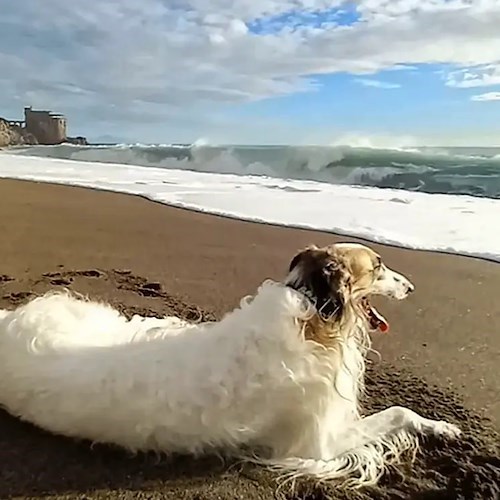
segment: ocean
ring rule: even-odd
[[[83,186],[140,195],[162,203],[242,219],[288,226],[316,229],[414,249],[431,250],[480,257],[500,262],[500,179],[500,148],[464,148],[375,149],[345,146],[325,147],[264,146],[162,145],[136,145],[71,146],[38,146],[10,149],[0,153],[0,177],[18,178]]]
[[[37,156],[84,161],[101,162],[216,173],[265,176],[276,178],[316,181],[344,185],[357,185],[432,193],[461,194],[500,198],[500,148],[465,148],[380,149],[339,146],[330,147],[258,146],[162,145],[131,145],[126,144],[83,147],[70,145],[31,147],[27,150],[20,149],[19,153]]]

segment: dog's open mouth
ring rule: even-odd
[[[379,330],[384,333],[388,332],[390,327],[388,322],[383,315],[379,313],[377,309],[370,303],[369,299],[365,297],[361,303],[364,311],[373,330]]]

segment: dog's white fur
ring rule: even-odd
[[[369,346],[366,321],[348,303],[336,336],[328,345],[307,337],[306,327],[318,311],[303,293],[288,286],[303,270],[294,268],[284,283],[264,281],[253,298],[246,299],[219,322],[192,324],[176,317],[146,318],[136,316],[129,321],[108,305],[78,298],[68,293],[49,293],[11,311],[0,310],[0,404],[10,413],[54,433],[98,442],[113,443],[133,451],[145,450],[197,453],[217,449],[255,460],[293,476],[312,475],[319,479],[350,479],[355,486],[376,482],[388,461],[397,459],[403,451],[416,447],[416,435],[421,432],[457,437],[459,429],[445,422],[426,419],[405,408],[393,407],[364,418],[359,413],[358,400],[363,387],[364,357]],[[406,278],[383,266],[380,276],[370,284],[370,292],[402,299],[413,287]],[[343,254],[373,252],[362,245],[332,245],[329,251]]]

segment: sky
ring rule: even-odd
[[[500,0],[176,0],[0,0],[0,116],[10,119],[21,119],[25,104],[66,114],[71,135],[86,135],[90,140],[155,143],[206,141],[221,144],[347,144],[369,146],[460,145],[477,146],[500,145]]]

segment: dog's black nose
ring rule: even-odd
[[[410,293],[414,292],[415,288],[415,287],[412,283],[408,282],[407,287],[407,292]]]

